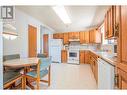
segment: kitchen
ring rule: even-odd
[[[57,21],[59,19],[56,15],[54,10],[54,14],[52,13],[55,8],[54,7],[52,11],[50,8],[52,6],[45,6],[47,7],[39,6],[41,7],[33,6],[16,6],[16,16],[15,25],[17,32],[18,30],[18,35],[17,40],[4,39],[4,56],[16,54],[20,54],[21,58],[36,57],[38,53],[39,54],[43,54],[47,57],[51,56],[51,62],[52,60],[51,69],[51,87],[46,87],[46,89],[74,89],[72,88],[79,89],[127,89],[126,74],[127,74],[126,67],[126,27],[125,27],[127,18],[124,13],[127,13],[125,10],[127,7],[125,6],[81,6],[83,7],[75,6],[67,6],[69,11],[75,16],[71,18],[78,20],[81,24],[75,22],[75,24],[70,24],[64,25],[61,20]],[[45,13],[43,15],[44,18],[42,20],[42,15],[39,16],[35,15],[40,13],[35,10],[40,10]],[[56,25],[50,22],[56,17]],[[93,87],[88,87],[87,81],[89,84],[93,82]],[[35,54],[36,56],[30,55],[34,53],[31,50],[36,50]],[[53,17],[50,18],[46,16],[50,13]],[[87,76],[91,76],[90,77],[91,82],[89,81]],[[82,84],[76,81],[82,81],[80,82],[86,81]],[[37,34],[29,34],[34,32],[37,31]],[[48,24],[42,24],[41,20]],[[41,84],[42,90],[44,85],[45,84]],[[83,73],[79,70],[83,68]],[[48,12],[44,12],[47,8]],[[8,27],[5,23],[5,28]],[[86,25],[86,29],[85,30],[84,25]],[[87,15],[83,14],[87,12]],[[59,26],[59,22],[62,23]],[[51,26],[55,29],[50,28]],[[85,24],[90,24],[90,26]],[[78,74],[80,75],[78,79]],[[60,78],[57,77],[60,75]],[[94,19],[93,21],[90,19]],[[81,28],[80,26],[83,24]],[[35,40],[33,40],[34,38],[35,36]],[[53,30],[56,29],[56,31]]]

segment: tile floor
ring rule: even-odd
[[[40,84],[41,88],[39,89],[97,89],[96,80],[95,82],[94,76],[91,69],[89,64],[74,65],[72,64],[65,64],[53,63],[51,66],[51,84],[49,88],[47,85],[47,84],[41,82]],[[46,76],[44,79],[45,79],[48,77]],[[35,83],[34,84],[35,86]]]

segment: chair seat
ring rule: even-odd
[[[4,75],[3,76],[3,80],[4,84],[5,84],[21,76],[20,72],[8,71],[3,73]]]
[[[32,72],[28,72],[26,75],[36,78],[37,78],[37,71],[30,71]],[[41,78],[48,74],[48,70],[46,68],[45,70],[41,70],[40,73],[40,78]]]

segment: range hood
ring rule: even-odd
[[[79,39],[69,39],[70,42],[79,42],[81,40]]]

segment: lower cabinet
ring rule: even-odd
[[[127,89],[127,72],[122,69],[123,68],[126,68],[126,65],[125,67],[122,63],[121,66],[122,68],[118,68],[117,70],[118,74],[118,88],[121,89]]]
[[[84,50],[80,50],[79,55],[80,55],[79,59],[80,57],[80,64],[84,64],[85,62],[85,51]]]
[[[89,51],[85,50],[80,50],[79,54],[80,56],[80,64],[90,63],[89,62]]]
[[[89,61],[88,61],[91,67],[93,73],[96,80],[97,83],[98,81],[98,70],[97,57],[98,59],[97,55],[93,54],[95,53],[89,52],[89,56],[88,57]]]
[[[67,63],[67,50],[62,50],[61,53],[61,59],[62,63]]]

